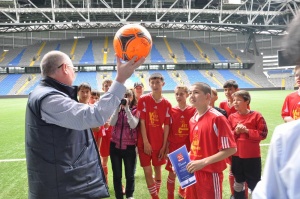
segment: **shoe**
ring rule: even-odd
[[[125,187],[122,185],[122,192],[124,196],[126,193]],[[132,198],[131,196],[130,198]]]
[[[126,199],[135,199],[133,197],[129,197]]]
[[[178,192],[179,197],[182,199],[183,199],[187,196],[186,195],[185,189],[179,189]]]

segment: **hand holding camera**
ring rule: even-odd
[[[125,94],[123,99],[121,99],[120,106],[121,104],[124,108],[128,103],[128,101],[127,96],[128,98],[127,94]]]
[[[128,99],[125,98],[121,99],[121,101],[120,105],[126,106],[127,104],[127,100]]]

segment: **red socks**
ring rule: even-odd
[[[171,179],[168,175],[167,182],[168,197],[168,199],[174,199],[175,182],[175,179]]]
[[[148,189],[150,194],[152,198],[153,199],[159,199],[159,197],[157,191],[156,184],[154,184],[148,187]]]

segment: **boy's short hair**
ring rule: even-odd
[[[176,89],[183,89],[185,93],[189,93],[189,88],[188,90],[187,86],[176,86],[175,89],[176,92]]]
[[[215,95],[215,96],[219,96],[218,95],[216,88],[212,87],[211,88],[211,93]]]
[[[89,91],[91,91],[91,87],[89,83],[85,82],[83,83],[81,83],[78,87],[78,91],[80,91],[82,89],[89,89]]]
[[[300,69],[300,65],[296,65],[294,69],[294,74],[296,71],[296,70]]]
[[[100,91],[96,90],[92,90],[91,93],[92,96],[96,96],[100,98]]]
[[[243,101],[249,101],[249,105],[250,104],[251,98],[250,93],[248,91],[244,90],[240,90],[238,91],[233,93],[232,96],[232,97],[239,96],[237,97],[241,97],[245,100]]]
[[[109,79],[105,79],[102,83],[102,87],[106,84],[112,84],[113,82],[113,81]]]
[[[159,73],[154,73],[150,75],[149,80],[149,81],[155,79],[159,79],[163,81],[164,81],[164,77]]]
[[[234,80],[228,80],[224,83],[223,88],[229,88],[234,87],[232,88],[238,89],[238,85],[236,81]]]
[[[135,82],[134,84],[134,88],[139,87],[139,86],[143,88],[144,88],[144,87],[143,83],[139,82]]]
[[[203,82],[197,82],[192,85],[195,86],[201,90],[205,95],[209,93],[211,96],[211,87],[207,84]]]

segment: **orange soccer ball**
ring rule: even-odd
[[[152,47],[152,39],[150,34],[147,30],[147,29],[140,25],[136,24],[128,24],[119,29],[116,33],[113,42],[114,49],[118,57],[125,61],[129,61],[130,60],[135,56],[137,56],[136,62],[138,60],[142,57],[147,57]]]

